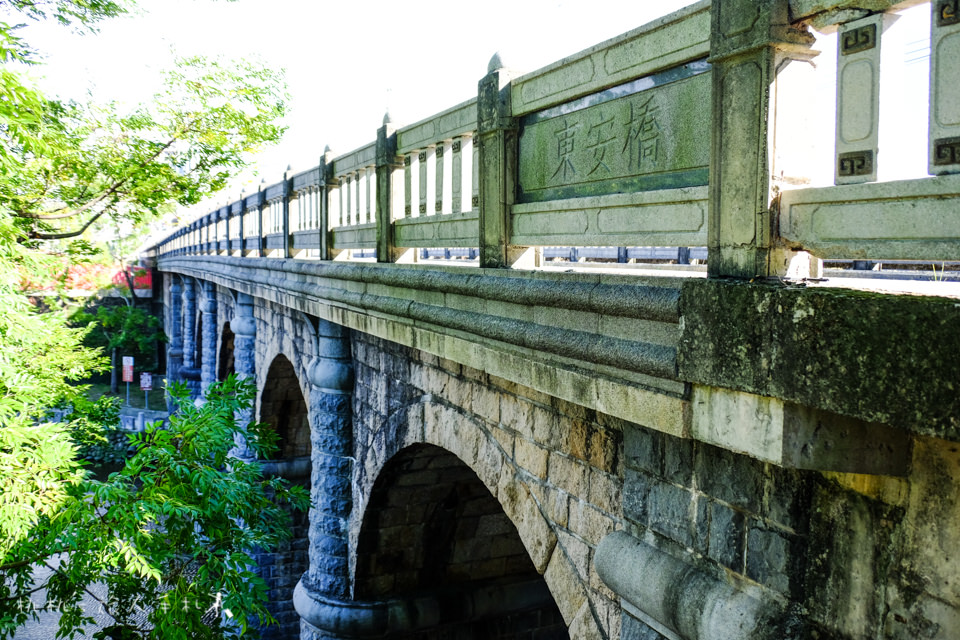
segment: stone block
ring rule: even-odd
[[[556,452],[551,452],[549,456],[549,476],[550,482],[575,497],[584,500],[588,499],[588,466],[575,459]]]
[[[623,429],[625,465],[629,468],[649,473],[658,476],[663,476],[663,464],[664,434],[641,427],[633,425]]]
[[[596,546],[600,540],[615,529],[619,523],[618,520],[600,511],[586,502],[575,500],[571,500],[569,507],[570,512],[568,528],[583,539],[588,545]]]
[[[662,440],[663,444],[663,477],[668,481],[680,485],[689,487],[692,483],[693,469],[693,440],[677,438],[665,435]]]
[[[615,516],[622,514],[622,503],[623,479],[601,471],[591,470],[589,474],[589,501],[600,509]]]
[[[952,553],[945,553],[940,545],[956,529],[932,522],[919,525],[930,531],[937,529],[936,538],[924,538],[906,541],[906,548],[915,549],[900,560],[887,551],[896,548],[898,536],[917,532],[909,516],[902,509],[840,487],[833,483],[818,483],[813,490],[810,524],[803,564],[795,560],[791,578],[801,570],[806,573],[804,587],[811,596],[808,603],[811,618],[844,635],[881,636],[879,624],[887,605],[884,601],[884,591],[891,583],[890,577],[896,576],[902,590],[897,606],[902,606],[909,598],[904,592],[932,591],[933,577],[952,563]],[[925,555],[927,561],[922,568],[916,561]]]
[[[477,384],[473,388],[473,404],[472,408],[475,415],[492,424],[496,425],[501,422],[500,411],[500,400],[498,392],[486,386]]]
[[[623,516],[641,526],[647,526],[649,509],[648,505],[650,489],[654,483],[652,476],[627,467],[625,474],[623,496]]]
[[[671,640],[643,622],[623,611],[622,618],[622,623],[620,636],[621,640]]]
[[[548,450],[522,438],[517,438],[515,442],[515,458],[517,465],[542,480],[547,480],[547,470]]]
[[[589,463],[594,467],[608,473],[615,474],[619,473],[619,466],[622,447],[622,436],[619,432],[601,428],[594,426],[590,432],[589,455]]]
[[[569,625],[569,633],[571,638],[590,640],[604,640],[608,637],[603,627],[598,620],[589,602],[584,602]]]
[[[558,540],[558,550],[566,555],[575,568],[581,581],[587,584],[589,580],[590,564],[590,556],[591,548],[584,542],[580,539],[563,530],[558,530],[557,534]]]
[[[512,430],[529,439],[534,439],[532,419],[532,414],[533,406],[528,402],[517,397],[517,396],[505,393],[500,393],[500,422],[504,427]]]
[[[743,514],[715,501],[709,501],[709,531],[708,556],[715,561],[736,572],[744,573],[744,560],[743,556],[746,520]]]
[[[550,449],[555,450],[560,448],[563,436],[558,426],[558,419],[556,413],[550,408],[535,405],[532,410],[531,415],[533,422],[533,439],[541,445]]]
[[[590,425],[586,420],[580,419],[573,419],[562,423],[562,429],[564,432],[562,436],[561,449],[564,453],[587,462],[589,455],[589,441]]]
[[[786,596],[795,595],[790,592],[798,587],[802,578],[796,568],[800,558],[796,557],[793,549],[794,537],[783,531],[768,528],[756,520],[751,520],[747,534],[746,576]]]
[[[557,537],[533,496],[530,489],[514,475],[502,473],[496,496],[505,512],[514,524],[535,568],[542,574],[545,570],[555,548]]]
[[[747,512],[757,514],[761,513],[765,479],[765,465],[757,460],[722,449],[698,442],[695,448],[695,470],[697,485],[700,490],[712,497],[719,499]]]
[[[807,530],[810,517],[810,505],[814,475],[808,472],[784,468],[779,466],[771,465],[768,470],[767,491],[768,495],[766,517],[770,520],[803,535]]]
[[[544,572],[544,578],[566,624],[570,626],[582,607],[587,604],[587,591],[571,561],[562,553],[554,553],[550,559],[549,563]]]
[[[650,528],[686,547],[691,547],[693,543],[691,531],[691,519],[690,510],[692,499],[692,494],[689,490],[664,482],[658,482],[651,487],[648,504],[648,518]]]

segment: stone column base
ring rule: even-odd
[[[340,600],[311,592],[300,580],[294,591],[294,605],[301,618],[301,640],[348,640],[383,637],[388,633],[394,634],[421,631],[445,625],[477,621],[485,618],[553,605],[552,596],[543,579],[538,576],[533,579],[505,582],[446,586],[436,592],[401,598],[367,601]]]

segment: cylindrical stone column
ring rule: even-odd
[[[182,310],[182,288],[177,275],[167,274],[170,283],[169,290],[170,294],[169,321],[168,329],[169,335],[169,347],[167,351],[167,362],[166,367],[168,387],[180,380],[180,369],[183,364]],[[168,411],[173,411],[168,395]]]
[[[253,299],[249,294],[237,293],[234,316],[230,323],[234,336],[234,367],[236,376],[240,379],[255,379],[255,363],[256,321],[254,315]],[[231,451],[231,455],[248,462],[256,458],[255,453],[249,449],[242,433],[252,420],[253,414],[253,407],[241,410],[236,413],[236,421],[238,432],[235,436],[235,448]]]
[[[185,381],[193,399],[199,396],[199,372],[196,361],[197,341],[196,331],[197,311],[197,300],[196,281],[191,278],[185,278],[183,292],[183,363],[179,373]]]
[[[347,525],[352,507],[352,410],[353,366],[348,332],[342,326],[321,320],[318,329],[318,357],[309,365],[308,374],[312,386],[309,403],[312,451],[309,569],[301,579],[301,587],[309,597],[348,599],[350,591],[348,535]],[[318,630],[309,628],[303,637],[326,637]]]
[[[200,306],[202,317],[201,358],[201,392],[205,392],[208,387],[216,381],[217,373],[217,347],[218,333],[216,287],[215,283],[205,281],[202,286],[203,296]]]

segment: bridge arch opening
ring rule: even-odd
[[[223,327],[221,334],[218,366],[217,379],[221,381],[225,380],[229,375],[235,372],[234,352],[235,344],[235,335],[228,322]]]
[[[281,354],[275,357],[269,368],[260,398],[259,416],[261,422],[271,426],[278,436],[278,450],[270,459],[289,460],[296,458],[310,457],[310,431],[307,406],[294,367],[286,357]]]
[[[436,598],[439,618],[404,629],[391,629],[390,637],[415,639],[447,638],[504,640],[531,637],[554,640],[569,640],[567,628],[542,576],[537,572],[512,521],[473,470],[452,453],[434,445],[416,444],[402,450],[384,466],[372,489],[357,542],[355,593],[357,600],[375,600]]]
[[[283,478],[294,484],[310,488],[310,462],[311,444],[307,406],[294,367],[285,356],[279,355],[271,362],[259,399],[259,421],[269,425],[277,434],[279,439],[277,451],[262,463],[265,473]],[[260,553],[256,558],[259,569],[269,588],[269,609],[279,624],[261,629],[261,639],[266,640],[279,640],[300,637],[300,618],[293,606],[293,589],[299,579],[309,568],[309,513],[293,511],[291,515],[292,538],[272,553]]]

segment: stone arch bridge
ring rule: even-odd
[[[407,128],[384,123],[376,142],[297,174],[184,227],[152,250],[162,279],[170,379],[186,379],[197,392],[232,371],[257,381],[256,416],[280,434],[281,451],[266,469],[311,487],[311,510],[296,522],[291,545],[259,559],[280,625],[264,632],[282,638],[594,638],[607,639],[956,638],[960,632],[960,310],[949,290],[923,297],[830,286],[788,270],[799,262],[815,276],[821,258],[957,260],[958,157],[947,154],[956,131],[942,118],[931,125],[931,175],[904,182],[875,182],[875,139],[856,140],[843,129],[876,127],[840,109],[835,184],[788,190],[767,167],[778,139],[771,125],[777,96],[788,90],[786,61],[813,57],[810,27],[840,29],[838,64],[880,64],[864,46],[902,6],[887,2],[702,2],[532,74],[513,76],[495,59],[474,100]],[[622,264],[616,269],[544,262],[543,246],[622,248],[620,258],[642,246],[707,246],[708,273]],[[625,145],[576,147],[607,115],[626,118]],[[960,37],[946,2],[930,3],[933,43]],[[872,99],[874,76],[851,79],[840,70],[838,95]],[[933,45],[931,82],[949,93],[943,68]],[[444,257],[479,255],[479,264],[428,259],[439,246]],[[601,183],[580,178],[602,166],[619,174]]]

